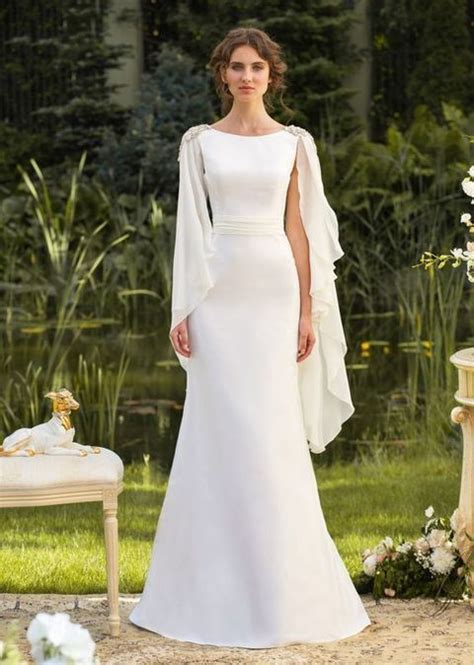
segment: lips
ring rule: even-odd
[[[238,89],[245,90],[253,90],[253,88],[249,87],[241,87]]]

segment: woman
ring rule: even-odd
[[[342,256],[336,218],[325,198],[316,147],[310,134],[300,127],[278,125],[267,113],[263,99],[267,90],[282,90],[284,66],[278,45],[259,29],[233,29],[216,48],[210,62],[221,92],[233,100],[229,113],[215,125],[196,125],[183,134],[179,153],[180,179],[173,275],[171,342],[187,375],[187,391],[174,460],[156,534],[151,563],[143,595],[130,617],[136,625],[175,639],[213,645],[263,648],[301,642],[326,642],[358,633],[371,622],[326,527],[309,452],[321,453],[353,411],[344,362],[346,347],[335,287],[334,261]]]

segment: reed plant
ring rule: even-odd
[[[104,240],[100,237],[109,220],[102,221],[92,229],[82,228],[77,232],[75,228],[79,189],[87,154],[83,153],[77,167],[72,170],[69,190],[63,210],[56,204],[43,173],[34,158],[30,161],[37,178],[37,184],[22,167],[18,167],[33,203],[34,215],[42,230],[44,255],[48,265],[38,271],[38,278],[52,287],[52,303],[50,309],[55,316],[55,323],[48,360],[48,373],[63,362],[64,356],[59,354],[66,330],[70,328],[84,295],[86,286],[93,288],[93,276],[110,250],[127,239],[128,233],[123,233],[102,247]]]
[[[125,342],[117,366],[112,368],[105,368],[91,358],[86,359],[81,353],[78,360],[77,371],[72,380],[74,388],[73,392],[80,400],[81,408],[78,414],[78,419],[80,434],[89,445],[98,445],[115,450],[116,444],[117,422],[120,396],[130,360]]]

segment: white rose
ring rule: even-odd
[[[448,574],[453,569],[456,559],[454,555],[444,547],[436,547],[429,557],[432,571],[436,574]]]
[[[375,574],[376,563],[377,563],[375,554],[372,554],[365,559],[363,563],[363,569],[365,573],[369,576],[373,577]]]
[[[471,197],[474,197],[474,181],[469,178],[464,178],[461,183],[462,187],[462,188],[467,195]]]
[[[424,513],[426,517],[431,518],[434,513],[434,509],[432,505],[430,505],[424,512]],[[455,249],[456,250],[452,250],[452,252],[459,252],[459,250],[462,254],[462,248],[461,250]]]
[[[431,548],[435,548],[440,546],[444,544],[447,540],[447,532],[444,530],[436,529],[432,529],[428,535],[427,540]]]
[[[467,172],[470,176],[474,178],[474,166],[473,164]]]
[[[470,213],[466,213],[462,214],[460,219],[460,223],[465,224],[468,226],[468,227],[473,225],[471,219],[472,221],[472,217]]]

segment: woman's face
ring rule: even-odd
[[[256,50],[252,47],[248,45],[243,45],[236,48],[232,53],[229,64],[224,73],[224,80],[228,83],[229,90],[235,99],[240,101],[253,100],[262,96],[267,90],[270,80],[269,76],[270,72],[268,62],[262,59]]]

